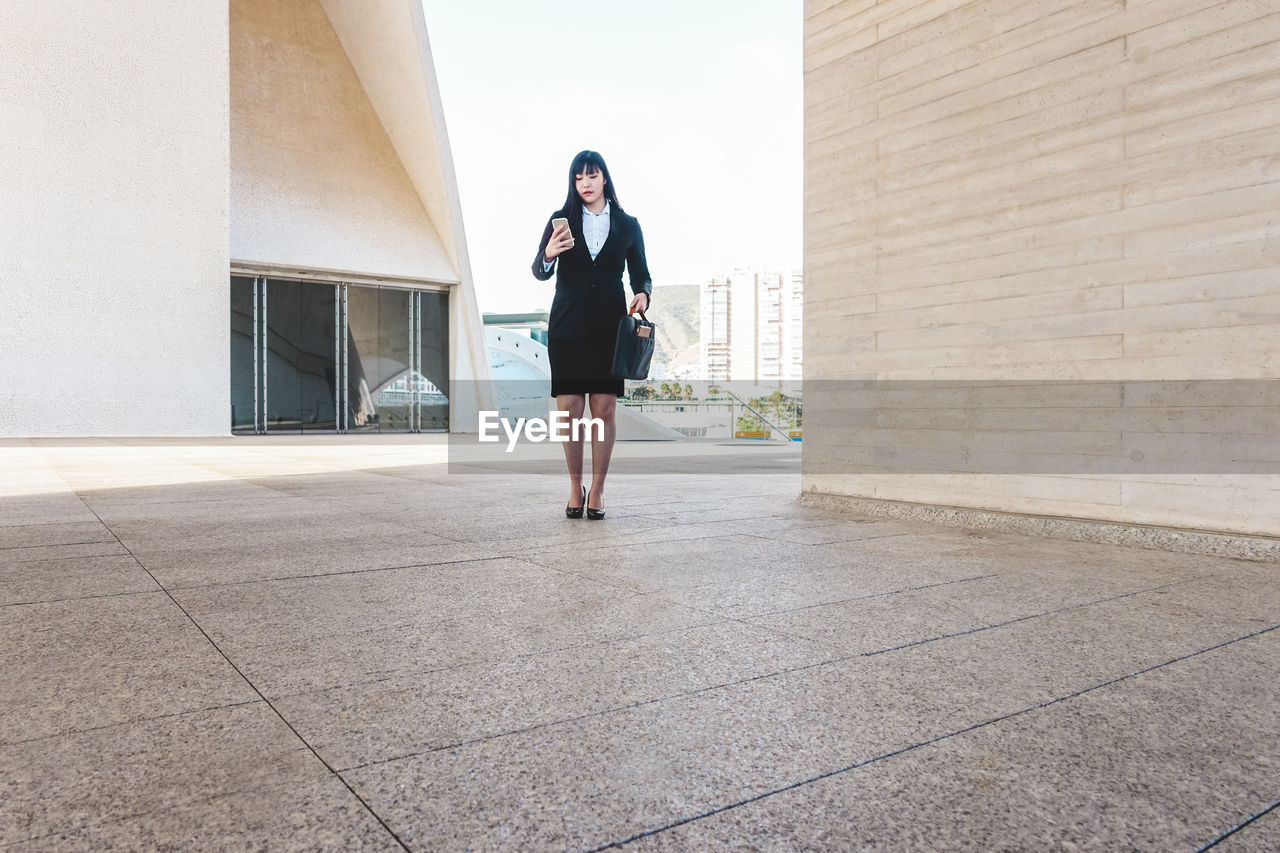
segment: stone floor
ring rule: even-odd
[[[769,850],[1280,850],[1280,566],[861,518],[798,507],[799,455],[789,446],[734,448],[705,443],[672,474],[625,467],[610,482],[605,521],[565,520],[562,478],[447,465],[440,436],[0,441],[0,845],[5,851],[58,849]],[[620,458],[644,456],[645,446],[625,444]]]

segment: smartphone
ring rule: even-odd
[[[552,229],[553,233],[558,230],[563,229],[567,230],[569,226],[568,219],[566,218],[553,218],[552,223]]]

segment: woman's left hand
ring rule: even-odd
[[[637,311],[643,312],[647,310],[649,300],[647,294],[643,293],[639,293],[634,296],[629,306],[628,313],[634,313]]]

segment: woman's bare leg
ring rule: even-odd
[[[597,439],[592,431],[592,484],[588,495],[587,506],[598,509],[603,508],[603,498],[604,486],[616,437],[616,417],[617,395],[611,394],[590,394],[589,399],[591,416],[603,421],[603,440]]]
[[[584,439],[580,431],[575,441],[572,426],[574,420],[582,418],[586,403],[585,395],[564,394],[556,397],[557,410],[568,412],[570,421],[569,441],[563,443],[570,480],[571,490],[568,506],[573,507],[582,506],[582,481],[584,454]]]

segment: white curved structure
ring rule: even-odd
[[[11,332],[0,337],[0,435],[212,435],[229,433],[233,383],[229,275],[400,289],[447,295],[447,318],[426,318],[425,328],[447,328],[453,429],[466,428],[489,378],[453,169],[421,4],[410,0],[232,0],[228,3],[47,4],[38,0],[14,0],[0,6],[0,29],[13,35],[0,62],[0,100],[5,109],[0,151],[9,178],[0,185],[0,212],[6,223],[0,253],[0,313]]]

